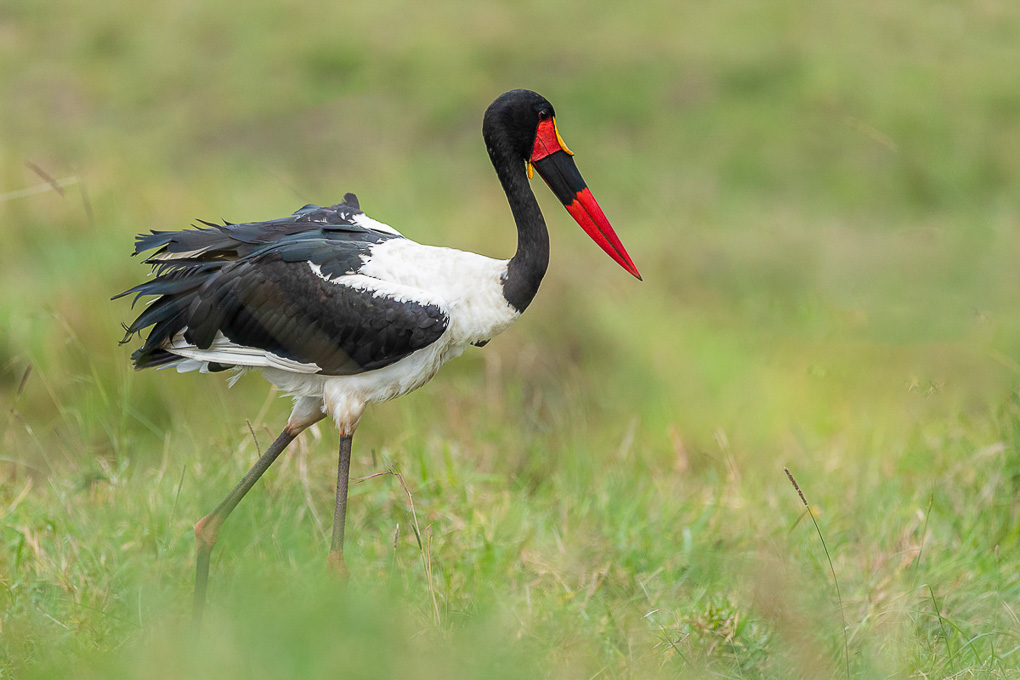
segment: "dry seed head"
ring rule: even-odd
[[[806,507],[810,507],[806,500],[805,496],[790,470],[786,467],[783,468],[788,478],[798,494],[803,503]]]

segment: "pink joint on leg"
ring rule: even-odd
[[[205,548],[211,550],[217,541],[220,528],[223,522],[223,519],[213,514],[209,514],[197,522],[195,526],[195,533],[196,539],[200,546]]]

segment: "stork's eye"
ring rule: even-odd
[[[552,116],[549,110],[544,109],[538,112],[539,121],[543,121],[548,119]]]

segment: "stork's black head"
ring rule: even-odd
[[[497,150],[511,153],[516,160],[526,161],[530,159],[537,129],[540,120],[551,119],[554,115],[552,104],[538,93],[523,89],[509,91],[499,96],[486,110],[483,121],[483,136],[491,157]]]
[[[581,176],[572,158],[573,154],[564,143],[556,126],[554,109],[550,102],[540,95],[530,90],[519,89],[509,91],[499,96],[486,110],[482,125],[483,137],[491,160],[502,180],[524,170],[526,163],[529,179],[534,168],[539,173],[575,220],[598,245],[628,272],[640,279],[638,271]]]

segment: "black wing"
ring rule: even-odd
[[[219,226],[181,232],[159,232],[139,237],[137,251],[159,248],[148,260],[158,276],[119,295],[160,296],[128,327],[125,342],[145,328],[152,327],[142,347],[131,355],[138,369],[181,361],[168,347],[180,333],[191,346],[209,350],[221,333],[231,343],[318,367],[320,374],[349,375],[387,366],[436,341],[450,322],[443,307],[427,300],[396,299],[326,280],[357,272],[373,245],[400,236],[358,226],[350,218],[361,211],[350,193],[344,203],[327,208],[307,206],[290,218],[266,222]],[[224,368],[232,364],[217,362],[212,368]]]
[[[237,224],[226,222],[222,225],[198,220],[207,227],[178,231],[154,231],[136,236],[135,255],[151,250],[156,250],[145,262],[150,263],[164,262],[169,260],[210,261],[234,260],[251,254],[266,245],[320,231],[334,232],[336,238],[358,242],[375,242],[400,235],[363,228],[354,221],[356,215],[363,215],[357,197],[352,193],[347,193],[342,203],[327,207],[308,204],[287,217],[268,221]]]

